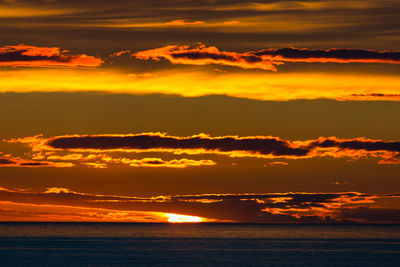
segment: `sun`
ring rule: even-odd
[[[204,219],[200,217],[196,216],[181,215],[179,214],[178,214],[169,213],[165,214],[168,219],[168,222],[173,223],[189,223],[200,222],[204,221]]]

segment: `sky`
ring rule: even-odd
[[[1,0],[0,8],[0,221],[193,222],[322,223],[400,223],[400,123],[400,48],[399,1],[308,0],[304,1],[277,0],[263,1],[202,0],[147,1],[139,0],[92,1],[58,0]]]

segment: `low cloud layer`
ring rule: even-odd
[[[7,202],[7,213],[0,208],[0,219],[5,218],[14,209],[20,213],[19,220],[37,220],[36,210],[42,209],[42,213],[47,213],[45,217],[51,220],[65,220],[66,216],[73,220],[122,221],[147,221],[166,221],[167,213],[182,214],[204,218],[204,221],[257,222],[330,223],[400,223],[400,209],[378,205],[377,202],[387,199],[398,199],[400,195],[396,194],[366,194],[355,192],[329,193],[270,193],[226,194],[177,195],[146,197],[103,195],[81,193],[65,188],[49,188],[44,192],[32,192],[22,189],[8,189],[0,187],[0,203]]]
[[[276,66],[289,62],[318,63],[377,63],[400,64],[400,52],[396,51],[378,51],[368,50],[340,49],[334,48],[325,50],[317,49],[309,49],[289,48],[277,49],[273,48],[258,51],[244,52],[243,53],[235,52],[220,51],[217,47],[208,47],[203,44],[193,47],[186,45],[182,46],[174,45],[142,51],[132,54],[135,58],[143,60],[153,60],[158,61],[163,58],[174,64],[203,65],[215,64],[239,67],[245,69],[259,69],[277,71]]]
[[[61,49],[57,47],[39,47],[20,44],[15,46],[8,46],[0,47],[0,66],[25,67],[95,67],[100,66],[103,62],[103,60],[97,57],[85,55],[86,54],[74,55],[68,54],[69,51]]]

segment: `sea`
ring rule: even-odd
[[[400,266],[400,225],[334,225],[266,224],[204,223],[106,223],[2,222],[0,226],[0,266]]]

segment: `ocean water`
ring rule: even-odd
[[[212,223],[190,224],[152,224],[130,223],[0,223],[0,266],[225,266],[400,266],[400,225],[295,225],[273,224],[222,224]]]

